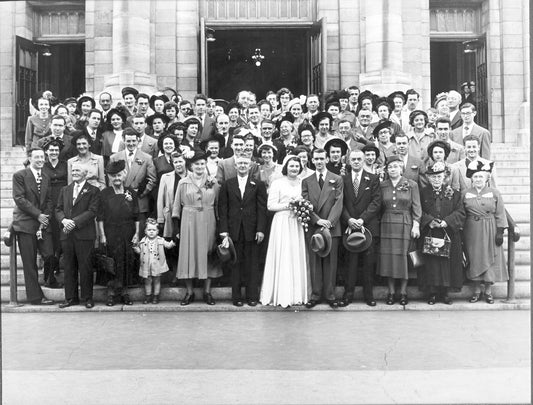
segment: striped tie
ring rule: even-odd
[[[359,179],[357,174],[356,173],[353,183],[353,187],[356,198],[358,195],[359,183]]]

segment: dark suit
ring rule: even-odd
[[[202,130],[200,134],[198,134],[199,140],[199,141],[203,141],[211,138],[215,132],[216,130],[215,120],[206,115],[205,114],[204,119],[202,126]]]
[[[420,184],[421,175],[424,175],[426,172],[426,168],[422,160],[408,154],[407,162],[404,168],[403,177],[410,179]]]
[[[345,278],[346,282],[344,295],[351,301],[353,298],[359,262],[363,261],[363,292],[365,301],[373,300],[374,259],[376,252],[376,244],[379,237],[379,229],[378,214],[380,210],[382,200],[379,180],[379,176],[366,172],[363,169],[356,198],[352,180],[352,172],[349,170],[343,178],[344,184],[344,205],[342,215],[342,221],[347,228],[349,218],[364,220],[363,226],[369,230],[373,237],[371,246],[365,251],[358,253],[354,253],[348,252],[348,259],[349,265],[347,269]]]
[[[341,235],[341,225],[339,220],[342,212],[343,198],[343,182],[341,177],[326,170],[325,175],[323,188],[321,189],[318,182],[316,172],[302,181],[302,196],[311,202],[313,209],[311,213],[311,225],[308,233],[308,237],[312,236],[319,227],[316,224],[318,220],[325,219],[331,222],[332,226],[330,229],[332,240],[331,251],[329,255],[323,258],[319,256],[310,249],[309,256],[312,293],[310,300],[319,301],[322,295],[328,302],[335,301],[335,287],[339,239]]]
[[[453,130],[462,126],[463,122],[460,111],[458,110],[451,121],[451,129]]]
[[[95,219],[98,212],[100,200],[99,189],[86,181],[74,203],[73,196],[75,181],[61,189],[55,213],[57,220],[62,228],[61,240],[64,256],[65,278],[65,300],[78,300],[78,272],[79,274],[82,300],[92,299],[93,291],[93,280],[91,258],[92,249],[96,238],[96,230]],[[62,223],[63,219],[72,219],[76,225],[74,229],[68,233],[64,232]]]
[[[267,196],[265,183],[254,179],[249,174],[242,198],[237,177],[232,178],[223,183],[219,195],[218,203],[219,217],[219,227],[220,233],[228,233],[235,245],[238,260],[232,271],[232,300],[241,299],[241,280],[245,278],[246,294],[248,300],[258,301],[259,272],[258,267],[258,246],[255,240],[257,231],[265,234],[266,222],[266,202]]]
[[[65,162],[72,157],[78,154],[76,149],[72,144],[71,139],[72,141],[72,136],[68,134],[64,133],[61,139],[64,145],[59,154],[58,160]],[[52,139],[56,139],[55,135],[50,135],[40,139],[37,143],[37,146],[42,148],[46,143]]]
[[[29,167],[13,174],[13,198],[16,205],[13,211],[13,229],[18,235],[20,255],[22,259],[26,293],[28,301],[37,301],[44,297],[42,290],[38,282],[38,271],[36,261],[37,251],[40,251],[46,265],[53,253],[51,230],[50,224],[42,233],[42,239],[37,239],[36,234],[40,225],[38,218],[40,214],[49,215],[49,220],[52,214],[53,204],[51,196],[50,181],[49,177],[41,170],[41,189],[39,194],[35,176]]]
[[[74,137],[80,132],[82,132],[86,134],[91,138],[89,139],[93,139],[92,143],[90,147],[90,151],[95,154],[100,155],[102,154],[102,145],[103,143],[102,138],[103,140],[101,129],[97,127],[96,133],[96,137],[95,139],[90,135],[89,130],[87,126],[86,126],[81,130],[75,131],[72,133],[72,137]],[[73,151],[73,156],[77,155],[76,146],[77,145],[72,145]]]

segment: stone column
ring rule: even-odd
[[[122,0],[113,0],[113,22],[112,35],[113,73],[105,79],[105,89],[120,98],[120,89],[125,86],[131,86],[136,88],[141,92],[152,93],[156,92],[156,76],[151,70],[151,62],[150,58],[152,46],[151,19],[151,6],[149,0],[138,0],[134,1]]]
[[[402,6],[400,1],[390,0],[377,1],[373,0],[364,0],[364,9],[365,21],[362,35],[365,60],[362,66],[359,83],[362,88],[368,88],[379,94],[388,94],[395,90],[405,90],[411,86],[411,75],[403,71],[403,51]]]

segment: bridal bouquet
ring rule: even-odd
[[[308,200],[301,198],[297,199],[289,201],[289,208],[293,211],[296,216],[298,221],[303,227],[305,232],[307,232],[309,228],[310,217],[310,213],[313,209],[312,204]]]

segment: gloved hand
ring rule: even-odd
[[[504,228],[497,228],[497,230],[495,238],[495,242],[496,246],[501,246],[503,243],[503,238]]]

